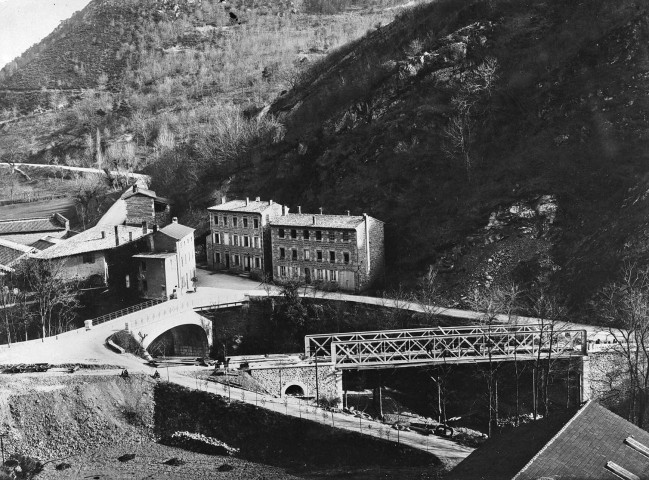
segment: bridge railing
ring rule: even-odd
[[[375,340],[361,340],[333,341],[331,351],[332,361],[338,368],[379,368],[383,366],[394,366],[410,364],[435,363],[455,363],[495,361],[502,360],[545,358],[549,356],[560,357],[581,356],[586,354],[586,330],[564,330],[556,333],[537,331],[521,331],[511,330],[510,332],[496,333],[490,332],[463,334],[422,336],[417,338],[383,338]]]
[[[214,304],[206,306],[202,306],[194,307],[194,311],[200,312],[201,311],[207,311],[233,307],[246,305],[249,304],[249,301],[245,300],[243,301],[238,301],[218,304]]]
[[[92,325],[98,325],[120,317],[154,306],[163,303],[168,300],[165,297],[160,299],[156,299],[145,302],[123,309],[92,319]]]

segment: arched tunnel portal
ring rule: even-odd
[[[193,324],[184,324],[172,328],[164,332],[151,341],[147,349],[150,354],[157,357],[168,356],[180,356],[207,357],[209,354],[208,338],[205,329],[200,326]]]

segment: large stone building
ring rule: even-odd
[[[139,261],[138,270],[138,287],[141,294],[144,298],[176,297],[181,295],[194,288],[196,273],[196,268],[194,242],[194,229],[177,223],[175,216],[172,223],[154,233],[149,239],[149,251],[137,254],[132,257]]]
[[[342,290],[359,291],[366,289],[382,275],[384,270],[384,223],[366,214],[361,216],[310,214],[290,214],[285,208],[282,215],[271,218],[272,271],[273,279],[301,278],[306,284],[330,282]]]
[[[258,196],[254,201],[248,199],[227,201],[224,197],[221,204],[209,208],[210,233],[207,238],[206,243],[207,260],[209,267],[217,270],[222,269],[245,272],[253,272],[261,276],[271,268],[270,251],[269,220],[282,214],[282,206],[271,201],[261,201]]]
[[[155,225],[161,227],[169,224],[171,220],[170,211],[170,201],[165,198],[157,196],[155,192],[147,189],[135,184],[127,189],[104,214],[97,224],[104,225],[129,225],[138,226],[145,222],[150,229]]]

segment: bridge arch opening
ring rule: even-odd
[[[150,343],[147,349],[150,354],[157,357],[176,356],[201,357],[205,357],[209,355],[209,350],[208,339],[206,331],[200,326],[192,324],[186,324],[174,327],[161,334]]]
[[[293,383],[289,385],[284,389],[284,395],[288,396],[301,397],[305,396],[305,391],[304,386],[296,383]]]

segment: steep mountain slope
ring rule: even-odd
[[[327,212],[366,212],[386,221],[391,280],[414,280],[413,273],[434,265],[443,272],[450,297],[457,300],[476,287],[513,279],[525,287],[551,277],[576,306],[583,307],[595,290],[615,275],[623,260],[645,260],[647,194],[647,69],[647,2],[624,2],[545,0],[513,1],[442,0],[407,11],[398,20],[335,52],[309,70],[302,82],[275,102],[270,110],[286,127],[286,136],[234,177],[229,187],[232,194],[261,195],[312,211],[323,205]]]

